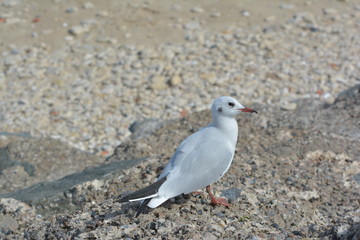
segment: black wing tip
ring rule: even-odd
[[[151,200],[151,198],[147,199],[146,199],[142,202],[135,215],[135,218],[137,218],[145,209],[148,204]]]
[[[127,202],[134,199],[145,198],[143,197],[149,196],[155,194],[164,182],[166,181],[166,177],[165,177],[158,180],[154,183],[144,188],[134,192],[122,197],[117,201],[121,203],[123,202]]]
[[[124,196],[120,195],[119,195],[115,201],[116,202],[122,203],[126,202],[130,202],[128,201],[132,199],[128,198],[128,196],[132,193],[129,194]]]
[[[129,201],[125,199],[125,200],[122,198],[119,199],[115,201],[121,203],[127,202]]]
[[[137,210],[134,216],[136,218],[144,211],[147,205],[151,200],[153,198],[151,198],[143,200],[141,204]],[[122,203],[126,202],[130,202],[131,198],[126,198],[129,196],[127,195],[123,197],[120,197],[120,195],[117,197],[120,198],[114,201],[117,202]]]

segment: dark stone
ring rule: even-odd
[[[9,154],[7,152],[6,148],[0,148],[0,174],[1,174],[3,170],[7,168],[15,165],[17,163],[11,159],[10,158]]]
[[[355,175],[354,174],[353,178],[356,183],[360,184],[360,173],[359,173]]]
[[[336,236],[338,237],[335,239],[340,239],[355,240],[359,240],[360,238],[360,222],[356,223],[354,223],[345,233],[340,236]]]
[[[135,139],[135,140],[147,137],[147,136],[151,135],[151,134],[162,126],[161,122],[157,119],[146,119],[146,120],[139,122],[140,121],[135,121],[129,128],[130,132],[132,132],[131,138]]]
[[[237,188],[230,188],[232,189],[227,189],[221,192],[221,196],[226,198],[226,199],[230,201],[234,201],[240,198],[240,197],[242,190]]]
[[[27,132],[23,132],[13,133],[4,131],[0,131],[0,136],[14,136],[24,138],[32,138],[31,134]]]
[[[293,234],[299,236],[304,236],[304,234],[300,231],[294,230],[296,231],[292,231]]]
[[[0,173],[1,175],[2,171],[9,167],[16,166],[18,165],[23,166],[24,170],[31,176],[34,176],[35,172],[35,168],[33,164],[26,162],[22,162],[14,160],[9,156],[7,147],[3,147],[5,148],[0,148]]]

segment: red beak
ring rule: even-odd
[[[253,113],[253,112],[258,114],[258,112],[256,110],[248,108],[244,107],[246,108],[240,109],[239,108],[240,111],[245,112]]]

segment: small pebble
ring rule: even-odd
[[[154,90],[162,90],[167,88],[166,80],[164,76],[158,75],[156,75],[151,78],[151,88]]]
[[[204,9],[199,7],[193,7],[191,10],[191,12],[196,13],[203,13],[204,11]]]
[[[81,25],[78,25],[74,26],[69,29],[69,33],[75,36],[78,36],[89,31],[89,28],[85,26]]]
[[[281,109],[289,111],[292,111],[296,109],[297,108],[297,104],[293,102],[284,102],[280,105],[281,107]]]
[[[323,11],[324,14],[329,15],[333,15],[338,13],[338,11],[336,9],[332,8],[324,8]]]
[[[290,4],[285,4],[283,3],[278,6],[282,9],[293,9],[296,7],[294,5]]]
[[[7,86],[6,85],[6,80],[5,76],[3,72],[0,72],[0,96],[1,96],[3,91],[6,91]]]
[[[70,7],[72,8],[68,8],[64,11],[67,13],[73,13],[78,11],[79,10],[75,7]]]
[[[102,12],[98,12],[96,15],[96,16],[101,17],[107,17],[108,16],[108,12],[106,11],[100,11]]]
[[[93,9],[94,8],[94,4],[90,2],[86,2],[83,4],[83,8],[86,9]]]
[[[182,83],[182,80],[180,76],[178,75],[176,75],[172,77],[170,81],[170,83],[173,87],[174,86],[178,85]]]
[[[241,12],[242,16],[247,17],[251,16],[249,15],[251,14],[247,11],[243,10]]]
[[[205,240],[217,240],[218,238],[211,233],[209,232],[205,232],[202,239]]]
[[[215,18],[221,17],[221,13],[219,12],[213,12],[215,13],[211,13],[210,16],[210,17]]]
[[[200,29],[200,25],[199,22],[190,22],[186,24],[184,24],[184,29],[191,30],[198,30]]]
[[[330,93],[326,93],[322,95],[322,98],[325,103],[330,105],[334,103],[336,99],[335,99],[334,95],[333,97]]]
[[[9,8],[13,7],[17,5],[22,1],[18,0],[4,0],[1,5],[5,7]]]
[[[269,16],[264,19],[266,22],[271,22],[275,20],[276,20],[276,16],[274,15],[270,16]]]

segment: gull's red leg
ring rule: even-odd
[[[214,198],[216,197],[212,194],[210,185],[209,184],[206,188],[207,191],[211,199],[211,200],[210,204],[217,205],[223,205],[227,207],[228,207],[232,206],[228,203],[227,199],[223,198]]]
[[[202,198],[205,198],[205,196],[204,192],[196,191],[192,192],[192,193],[194,196],[201,195]]]

